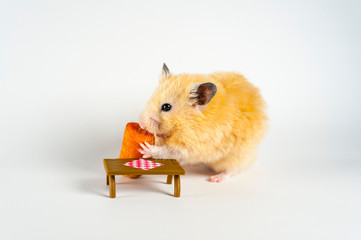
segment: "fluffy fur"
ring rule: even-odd
[[[145,157],[164,158],[173,158],[194,164],[203,162],[219,174],[208,179],[213,182],[220,182],[228,176],[233,175],[250,166],[256,158],[256,149],[264,134],[266,127],[265,103],[260,94],[258,89],[249,82],[240,74],[220,72],[211,74],[187,74],[171,75],[165,65],[158,87],[140,117],[140,125],[156,136],[156,146],[143,146],[140,150]],[[213,98],[206,105],[199,105],[192,99],[192,95],[199,85],[208,82],[216,85],[217,91]],[[168,103],[172,105],[172,109],[167,112],[160,110],[163,103]]]

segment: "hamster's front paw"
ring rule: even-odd
[[[144,156],[141,157],[145,158],[149,158],[151,157],[155,158],[159,158],[161,154],[163,151],[162,146],[158,146],[150,145],[149,143],[145,142],[144,143],[140,143],[141,148],[137,150]]]

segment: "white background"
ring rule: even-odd
[[[169,1],[0,1],[0,239],[7,239],[239,239],[361,239],[361,127],[360,94],[361,84],[361,5],[358,1]],[[165,177],[148,176],[133,180],[117,177],[117,199],[109,199],[102,159],[118,157],[125,125],[129,121],[138,121],[138,116],[156,87],[163,62],[167,63],[172,72],[209,73],[215,71],[238,71],[260,88],[269,106],[270,129],[259,150],[259,158],[255,166],[223,184],[212,184],[205,181],[212,172],[201,166],[184,166],[188,174],[182,178],[182,196],[178,199],[172,197],[173,187],[163,184]]]

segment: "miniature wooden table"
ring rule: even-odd
[[[172,180],[174,175],[174,197],[180,197],[180,175],[185,175],[184,169],[179,165],[178,161],[170,159],[145,159],[158,163],[165,164],[154,168],[153,169],[145,170],[123,165],[124,164],[133,161],[139,158],[130,158],[124,159],[118,158],[116,159],[104,159],[104,165],[107,177],[106,178],[106,182],[109,187],[109,194],[110,198],[115,198],[116,194],[115,175],[167,175],[167,184],[172,184]]]

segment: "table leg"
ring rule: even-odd
[[[116,190],[115,177],[114,175],[110,175],[109,178],[109,194],[110,198],[115,198],[116,196]]]
[[[173,175],[168,175],[167,178],[167,182],[165,183],[169,184],[172,184]]]
[[[180,192],[181,188],[180,183],[180,176],[178,175],[174,175],[174,196],[176,197],[180,197]]]
[[[106,184],[109,185],[109,177],[110,176],[106,175]]]

